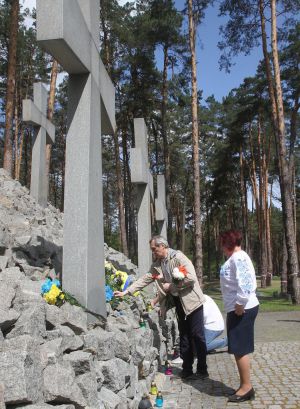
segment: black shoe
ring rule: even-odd
[[[209,378],[209,375],[207,371],[206,370],[204,371],[197,371],[196,376],[199,379],[204,379]]]
[[[215,354],[217,352],[216,349],[211,349],[213,350],[207,351],[207,354]]]
[[[229,396],[228,401],[231,402],[237,402],[235,403],[243,402],[249,400],[251,400],[255,398],[255,392],[253,388],[246,393],[247,394],[242,395],[238,395],[236,394]]]
[[[195,376],[193,372],[191,371],[186,371],[182,370],[179,376],[180,376],[181,379],[185,379],[186,380],[195,378]]]
[[[239,389],[233,390],[232,390],[225,395],[228,396],[228,397],[234,395],[235,395],[238,390]]]

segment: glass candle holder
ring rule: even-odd
[[[155,405],[157,407],[163,407],[163,397],[160,391],[159,391],[156,398]]]

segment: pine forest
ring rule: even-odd
[[[137,228],[134,187],[131,183],[130,166],[130,148],[135,147],[133,118],[144,118],[147,124],[150,168],[153,175],[164,173],[166,182],[166,200],[168,216],[168,240],[171,247],[181,250],[193,260],[199,281],[217,279],[223,258],[219,243],[219,232],[228,229],[240,229],[243,235],[243,246],[254,261],[261,287],[270,286],[274,276],[281,277],[281,294],[288,295],[292,304],[300,304],[300,213],[299,122],[300,72],[300,0],[222,0],[214,3],[220,16],[226,16],[226,23],[220,26],[219,43],[220,69],[229,71],[238,55],[248,55],[254,47],[259,47],[261,58],[255,76],[246,78],[219,101],[212,95],[204,100],[195,68],[201,69],[201,60],[197,60],[196,43],[200,41],[198,33],[207,9],[213,2],[209,0],[185,0],[179,10],[173,0],[139,0],[122,4],[115,0],[100,0],[99,34],[102,60],[116,89],[116,110],[117,130],[113,136],[102,135],[104,235],[107,244],[137,261]],[[47,116],[56,125],[55,145],[47,145],[47,170],[49,178],[49,202],[63,212],[64,205],[65,147],[67,128],[68,77],[56,61],[39,47],[36,40],[36,11],[24,8],[22,0],[0,0],[0,80],[0,166],[23,185],[29,187],[30,177],[33,128],[22,122],[22,100],[33,97],[33,83],[40,80],[48,85],[49,92]]]

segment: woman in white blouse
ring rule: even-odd
[[[254,351],[254,324],[258,311],[259,303],[255,293],[256,287],[256,280],[255,271],[251,260],[247,253],[241,249],[242,234],[239,231],[232,230],[224,232],[220,236],[220,240],[223,252],[228,258],[221,268],[220,275],[221,288],[222,292],[225,310],[227,314],[227,320],[228,352],[234,354],[240,377],[240,386],[233,395],[229,396],[229,401],[234,402],[241,402],[253,399],[255,398],[255,393],[250,380],[250,359],[249,354]]]

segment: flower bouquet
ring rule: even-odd
[[[131,283],[131,278],[126,272],[118,270],[114,267],[112,263],[105,261],[105,277],[106,283],[105,288],[106,298],[106,302],[109,302],[114,309],[121,301],[121,300],[113,297],[114,291],[125,291]],[[127,301],[125,296],[122,301]],[[138,295],[138,292],[133,295]]]
[[[172,272],[172,278],[175,283],[179,283],[184,280],[184,279],[187,275],[187,271],[185,267],[181,265],[179,266],[174,268]]]
[[[59,307],[63,305],[66,301],[73,305],[80,306],[82,307],[78,301],[71,295],[68,293],[64,291],[62,291],[60,281],[57,279],[52,280],[49,276],[41,287],[41,294],[42,296],[48,304],[55,305]]]

